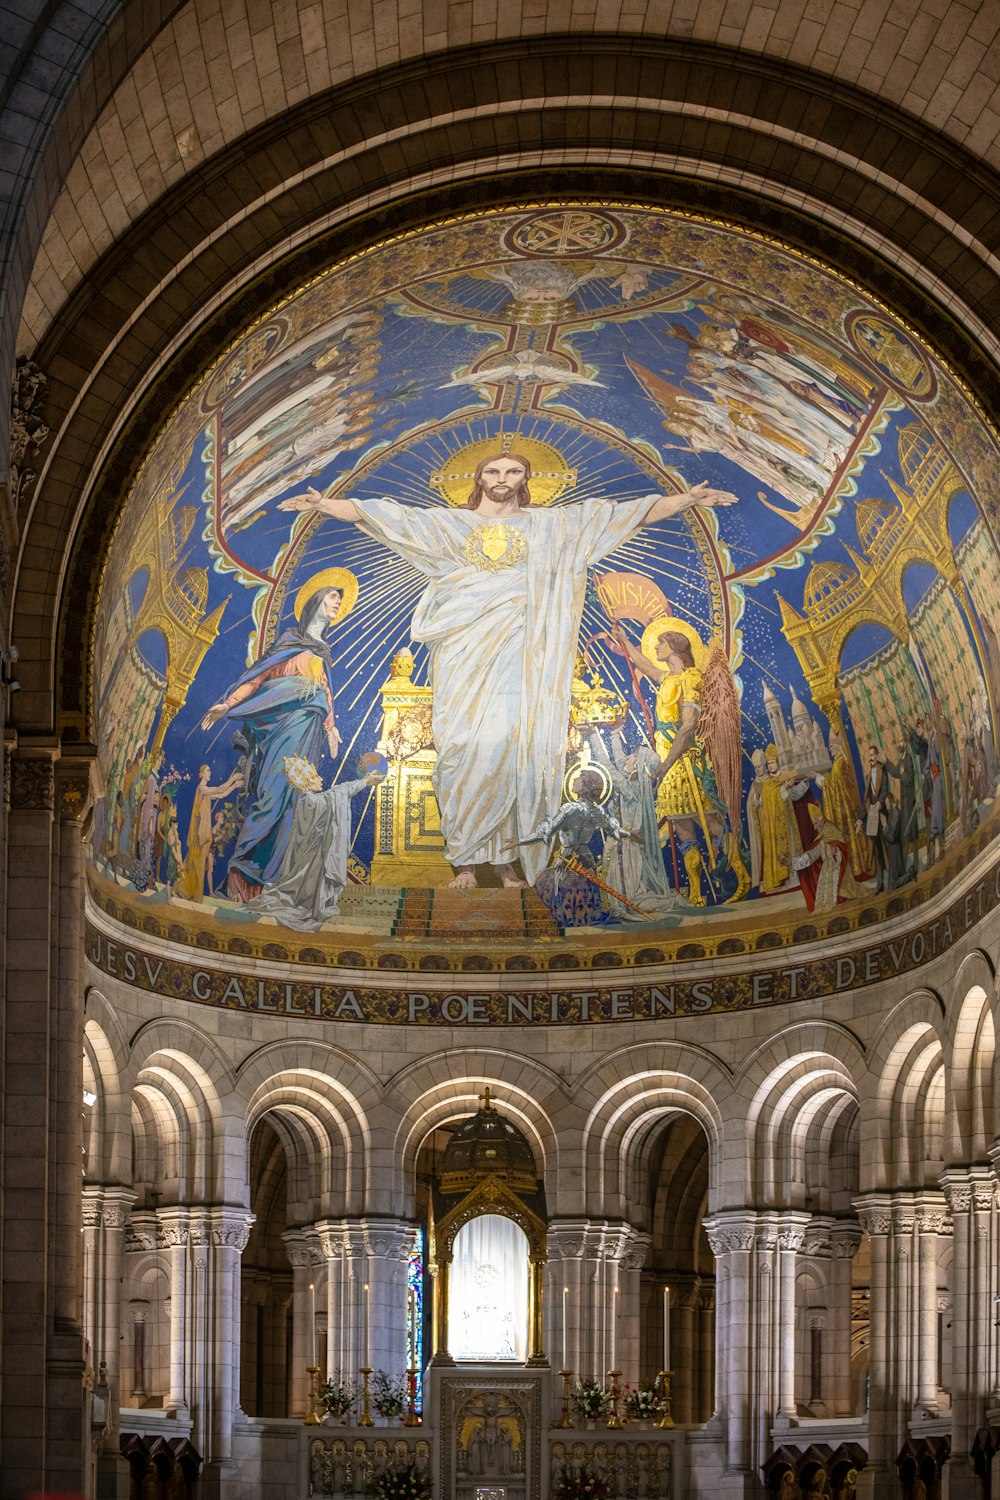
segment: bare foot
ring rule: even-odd
[[[494,865],[494,869],[504,888],[527,888],[527,882],[516,876],[513,865]]]
[[[465,890],[470,889],[475,889],[477,885],[474,867],[462,867],[454,878],[449,883],[448,888]]]

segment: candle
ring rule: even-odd
[[[612,1320],[611,1329],[611,1349],[610,1366],[611,1370],[616,1369],[616,1343],[617,1327],[618,1305],[618,1287],[613,1290]]]
[[[313,1353],[315,1366],[319,1366],[320,1362],[319,1358],[315,1303],[315,1284],[309,1283],[310,1303],[309,1346]]]
[[[665,1285],[663,1296],[663,1362],[662,1367],[665,1372],[670,1370],[670,1287]]]
[[[567,1360],[567,1328],[568,1306],[568,1286],[564,1285],[563,1290],[562,1346],[562,1364],[561,1369],[566,1370],[569,1368]]]
[[[366,1283],[364,1287],[364,1331],[365,1353],[365,1363],[366,1367],[371,1367],[370,1334],[370,1285]]]

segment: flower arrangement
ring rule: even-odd
[[[576,1414],[586,1420],[597,1420],[605,1416],[610,1408],[610,1395],[600,1383],[594,1380],[579,1381],[571,1394],[571,1402]]]
[[[320,1393],[320,1399],[328,1414],[345,1419],[354,1406],[357,1396],[357,1388],[338,1368],[327,1380]]]
[[[413,1461],[388,1467],[376,1482],[376,1494],[379,1500],[431,1500],[432,1493],[429,1481],[417,1468]]]
[[[388,1420],[394,1420],[400,1417],[406,1408],[406,1382],[404,1374],[392,1375],[380,1369],[373,1374],[371,1389],[371,1401],[376,1414]]]
[[[608,1500],[610,1488],[606,1479],[589,1463],[584,1462],[570,1470],[563,1469],[554,1491],[553,1500]]]
[[[633,1389],[625,1386],[625,1414],[628,1420],[637,1421],[658,1419],[662,1415],[663,1409],[662,1401],[653,1385],[643,1385]]]

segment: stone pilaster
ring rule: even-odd
[[[57,801],[55,740],[21,738],[5,767],[7,850],[4,913],[6,952],[0,1092],[4,1234],[0,1246],[0,1277],[4,1290],[0,1321],[0,1400],[5,1414],[0,1451],[5,1490],[77,1490],[90,1455],[89,1406],[84,1387],[85,1365],[81,1297],[82,1024],[83,1004],[80,931],[81,846],[72,804]],[[78,764],[60,766],[61,785],[77,773],[85,781],[87,765],[82,754]]]
[[[852,1297],[853,1263],[861,1244],[862,1232],[856,1219],[833,1219],[829,1230],[832,1253],[829,1269],[828,1319],[824,1339],[824,1387],[827,1413],[837,1418],[854,1414],[856,1399],[851,1368],[852,1338]]]
[[[555,1220],[550,1223],[546,1241],[547,1262],[546,1266],[544,1320],[546,1347],[553,1369],[568,1368],[579,1377],[584,1330],[582,1292],[586,1282],[582,1258],[587,1239],[588,1221]],[[561,1390],[554,1381],[554,1411],[559,1409]]]
[[[161,1245],[169,1251],[171,1276],[171,1389],[168,1399],[169,1409],[189,1413],[192,1420],[192,1441],[211,1469],[222,1470],[231,1461],[233,1420],[239,1408],[240,1335],[240,1257],[248,1242],[253,1216],[242,1210],[226,1207],[191,1208],[175,1207],[158,1210],[157,1219]]]
[[[309,1379],[306,1369],[316,1363],[316,1331],[312,1310],[315,1304],[315,1278],[320,1262],[321,1253],[317,1241],[306,1229],[287,1230],[282,1237],[292,1270],[293,1289],[292,1298],[292,1363],[290,1387],[290,1415],[304,1417],[308,1408]]]
[[[727,1467],[733,1472],[756,1475],[770,1448],[770,1427],[795,1415],[795,1261],[804,1241],[810,1215],[792,1210],[778,1211],[728,1210],[708,1218],[704,1224],[716,1259],[717,1341],[719,1364],[718,1388],[725,1429]]]
[[[354,1376],[366,1362],[376,1369],[399,1370],[405,1366],[406,1336],[406,1268],[415,1233],[414,1225],[402,1220],[366,1218],[318,1221],[314,1227],[326,1266],[327,1278],[326,1310],[328,1322],[327,1369],[340,1369]]]
[[[873,1194],[854,1200],[861,1228],[869,1238],[870,1293],[868,1462],[859,1475],[857,1492],[860,1500],[874,1500],[881,1495],[893,1493],[895,1484],[894,1459],[899,1446],[896,1441],[895,1367],[892,1363],[892,1334],[893,1300],[891,1296],[890,1245],[893,1223],[890,1194]]]
[[[970,1452],[977,1428],[986,1423],[985,1414],[997,1379],[994,1292],[998,1275],[997,1251],[998,1239],[997,1184],[992,1168],[981,1164],[950,1168],[940,1179],[952,1220],[953,1248],[950,1282],[952,1338],[951,1391],[952,1443],[948,1469],[950,1500],[970,1500],[978,1493]]]

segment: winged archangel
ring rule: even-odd
[[[705,644],[689,622],[664,613],[646,625],[639,648],[622,636],[611,642],[613,649],[625,650],[635,669],[656,685],[654,746],[661,762],[652,777],[660,835],[683,863],[687,881],[687,900],[693,905],[705,905],[704,879],[714,891],[714,881],[731,870],[737,886],[727,899],[736,902],[749,890],[750,880],[740,846],[741,750],[739,694],[728,657],[720,641]],[[706,865],[698,837],[700,832],[712,866]]]

